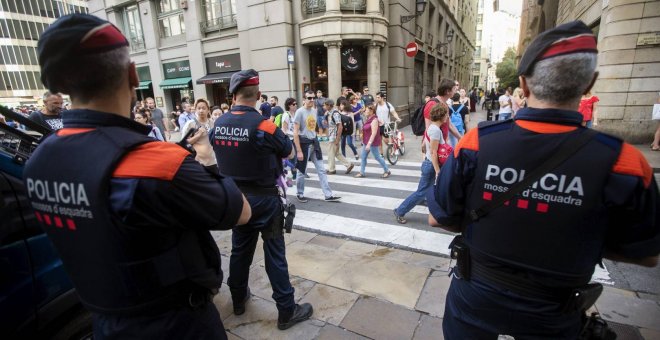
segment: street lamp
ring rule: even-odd
[[[413,15],[402,16],[400,17],[401,23],[402,24],[410,21],[416,17],[421,15],[425,10],[426,6],[426,0],[416,0],[416,13]]]
[[[436,48],[438,50],[442,47],[447,45],[451,43],[453,39],[454,33],[453,29],[451,29],[447,32],[446,37],[447,42],[444,43],[440,42],[437,43]]]

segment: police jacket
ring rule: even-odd
[[[600,133],[564,163],[543,176],[530,187],[476,222],[466,220],[466,212],[479,208],[523,178],[550,157],[564,141],[573,138],[582,131],[580,113],[573,111],[526,108],[518,112],[515,119],[480,127],[469,131],[458,144],[452,157],[443,167],[436,186],[428,193],[429,209],[434,218],[442,225],[463,225],[463,233],[474,261],[491,268],[509,273],[534,284],[568,288],[587,283],[606,249],[630,258],[653,256],[660,252],[660,233],[658,203],[658,189],[648,163],[637,149],[612,136]]]
[[[242,208],[242,196],[231,179],[209,173],[183,149],[173,144],[156,141],[146,135],[150,128],[116,115],[88,110],[71,110],[63,114],[63,128],[44,140],[26,164],[24,175],[29,197],[38,219],[58,251],[84,305],[94,312],[120,315],[155,311],[169,308],[192,291],[217,289],[222,281],[219,251],[208,229],[231,229],[239,218]]]
[[[276,178],[282,174],[282,158],[288,157],[292,149],[292,144],[289,138],[272,122],[261,115],[253,107],[235,105],[230,112],[221,116],[215,121],[213,132],[210,136],[211,141],[221,173],[232,178],[241,186],[274,187]]]

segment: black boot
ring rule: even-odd
[[[233,307],[233,311],[235,315],[241,315],[245,313],[245,305],[250,298],[251,297],[251,293],[249,287],[247,287],[247,291],[244,297],[243,297],[241,301],[234,297],[236,295],[232,294]]]
[[[297,323],[307,320],[311,317],[313,313],[313,309],[312,305],[308,303],[305,303],[300,305],[296,304],[291,312],[286,312],[280,311],[278,319],[278,328],[281,330],[285,330],[291,327]]]

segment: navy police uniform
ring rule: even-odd
[[[222,275],[219,251],[209,231],[231,229],[241,217],[244,197],[231,179],[207,172],[187,151],[173,144],[156,141],[147,136],[151,128],[115,114],[82,109],[63,112],[63,128],[43,140],[25,166],[24,176],[29,198],[36,215],[58,252],[84,306],[93,313],[95,339],[160,338],[189,339],[226,339],[226,334],[216,307],[211,301],[222,283]],[[60,73],[62,69],[74,72],[80,57],[126,47],[128,42],[118,29],[106,21],[87,14],[74,14],[60,18],[44,32],[39,41],[38,48],[43,82],[53,92],[67,90]],[[82,65],[92,66],[94,58],[87,58]]]
[[[583,117],[576,111],[549,109],[523,108],[514,119],[493,124],[483,124],[467,133],[457,146],[453,155],[443,167],[435,186],[428,194],[429,211],[440,225],[461,226],[465,245],[469,250],[471,273],[469,278],[453,278],[446,300],[443,328],[447,339],[496,339],[498,334],[508,334],[518,338],[576,339],[581,327],[581,311],[562,309],[572,289],[584,286],[590,281],[595,265],[602,260],[605,249],[632,259],[656,256],[660,250],[658,191],[650,166],[638,150],[616,138],[603,133],[593,132],[595,136],[569,159],[543,176],[528,188],[478,220],[468,220],[468,212],[480,208],[511,187],[553,155],[562,143],[588,131],[580,125]]]
[[[158,142],[147,136],[149,128],[116,115],[86,110],[70,110],[63,114],[64,128],[41,143],[26,165],[24,176],[30,199],[38,219],[55,245],[85,307],[94,313],[95,337],[155,336],[182,338],[225,338],[225,333],[216,308],[210,301],[222,283],[219,251],[208,230],[229,229],[238,221],[242,208],[242,195],[231,179],[208,173],[183,149],[173,144]]]
[[[295,308],[294,289],[289,281],[288,266],[285,255],[285,243],[283,233],[283,215],[282,200],[275,181],[282,174],[282,159],[290,155],[292,148],[292,142],[276,125],[250,106],[233,105],[231,111],[216,120],[213,133],[210,137],[221,173],[234,179],[247,198],[252,210],[252,216],[248,223],[233,229],[232,242],[232,252],[230,260],[230,273],[227,283],[231,290],[235,313],[240,315],[244,310],[244,305],[250,294],[248,284],[249,272],[260,232],[263,240],[266,270],[273,289],[273,298],[280,313],[289,313]],[[252,70],[244,70],[232,77],[230,92],[235,93],[238,86],[258,85],[258,74]]]

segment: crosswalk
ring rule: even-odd
[[[287,190],[288,199],[297,205],[297,213],[294,222],[296,228],[306,230],[409,250],[445,256],[449,255],[448,247],[455,235],[441,229],[429,227],[427,220],[429,208],[419,205],[405,216],[409,223],[402,225],[397,223],[392,211],[396,207],[410,194],[416,190],[420,174],[421,161],[410,161],[411,156],[405,161],[399,161],[396,166],[390,166],[392,177],[385,179],[381,178],[383,170],[377,162],[370,157],[367,162],[366,178],[353,178],[354,174],[359,173],[359,162],[350,175],[344,174],[345,167],[338,163],[336,167],[337,174],[328,176],[329,182],[335,196],[341,196],[341,203],[324,202],[316,171],[310,161],[307,169],[310,177],[306,182],[304,196],[311,200],[307,203],[296,202],[296,184]],[[608,271],[597,266],[592,280],[607,284],[613,284]]]

